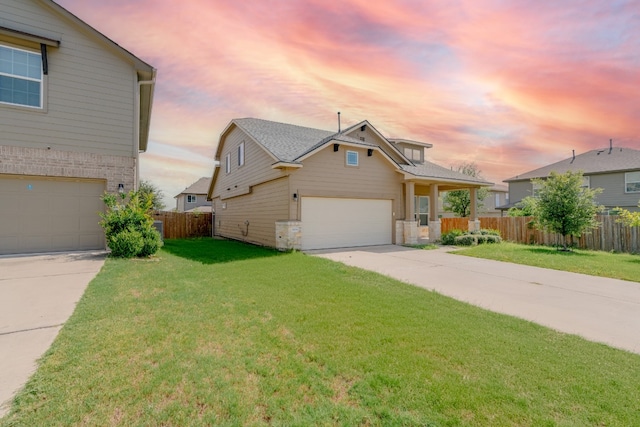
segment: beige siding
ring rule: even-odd
[[[278,169],[274,169],[270,166],[277,161],[273,158],[242,131],[237,127],[229,132],[223,143],[218,174],[213,191],[212,196],[223,199],[249,193],[251,186],[285,176],[287,174]],[[238,147],[243,141],[245,145],[245,162],[244,166],[238,166]],[[231,170],[229,174],[225,173],[225,159],[227,154],[231,154]]]
[[[222,200],[218,197],[214,198],[215,220],[214,227],[216,235],[229,238],[267,246],[275,247],[275,223],[279,220],[287,219],[288,182],[286,177],[255,186],[249,194]]]
[[[136,89],[136,75],[134,66],[108,46],[39,2],[31,0],[3,0],[0,4],[0,25],[61,41],[60,48],[48,47],[49,74],[45,85],[44,110],[18,108],[0,104],[0,128],[4,129],[0,136],[0,145],[55,149],[63,151],[82,151],[107,155],[134,157],[134,96]],[[0,38],[0,43],[10,45],[10,38]],[[38,51],[40,46],[32,45],[33,50]]]
[[[402,219],[404,215],[402,199],[402,182],[401,175],[395,171],[395,167],[378,152],[374,151],[371,157],[367,157],[367,149],[348,147],[341,145],[338,152],[334,152],[332,145],[304,160],[304,167],[296,171],[291,175],[289,204],[290,208],[290,219],[301,220],[299,203],[293,201],[292,194],[297,192],[299,201],[301,197],[331,197],[377,199],[386,199],[391,200],[394,214],[393,219]],[[357,151],[359,155],[359,167],[346,166],[346,150]]]
[[[392,158],[397,162],[406,163],[406,160],[399,155],[398,155],[396,151],[390,147],[390,144],[383,140],[372,130],[370,126],[366,126],[365,130],[361,131],[359,126],[346,135],[356,139],[360,139],[364,138],[364,141],[370,143],[378,145]]]

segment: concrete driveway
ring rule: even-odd
[[[24,384],[37,367],[36,362],[51,345],[62,326],[70,316],[88,284],[100,270],[106,257],[106,252],[78,252],[72,253],[51,254],[30,256],[0,256],[0,418],[7,413],[13,396]]]
[[[420,250],[391,245],[372,247],[309,251],[308,253],[383,274],[493,311],[519,317],[567,333],[579,335],[587,339],[640,354],[640,283],[604,278],[450,254],[446,248],[434,250]]]

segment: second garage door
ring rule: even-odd
[[[301,201],[302,237],[302,250],[391,244],[392,240],[392,201],[375,199],[351,199],[333,198],[303,197]]]
[[[105,245],[104,233],[99,223],[100,219],[98,212],[104,212],[104,204],[100,198],[106,187],[103,181],[78,180],[54,178],[4,176],[0,175],[0,254],[27,253],[98,249],[104,249]]]

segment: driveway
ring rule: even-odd
[[[640,354],[640,283],[604,278],[450,254],[446,248],[434,250],[420,250],[391,245],[370,247],[311,251],[307,253],[383,274],[426,289],[497,312],[519,317],[566,333],[575,334],[591,340]]]
[[[78,252],[74,253],[51,254],[30,256],[0,256],[0,418],[8,412],[12,397],[24,384],[37,367],[36,362],[51,345],[62,326],[70,316],[88,284],[96,275],[104,263],[106,252]]]

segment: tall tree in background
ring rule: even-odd
[[[531,180],[540,187],[536,197],[537,201],[534,208],[535,224],[539,228],[560,234],[564,237],[563,248],[567,251],[567,237],[572,236],[578,237],[590,229],[599,226],[595,215],[604,208],[596,204],[595,197],[602,192],[602,188],[594,189],[583,186],[583,173],[569,171],[563,174],[551,173],[547,179],[537,179]]]
[[[151,210],[162,210],[166,207],[163,201],[164,194],[162,190],[154,184],[149,181],[145,180],[141,180],[139,186],[138,193],[141,199],[145,201],[150,199],[151,203]]]
[[[455,214],[460,217],[468,217],[471,213],[471,199],[469,190],[456,190],[452,191],[448,191],[443,199],[444,210]],[[481,173],[476,164],[474,163],[464,163],[457,167],[458,172],[475,178],[482,179]],[[489,194],[489,188],[483,187],[477,190],[477,207],[479,211],[484,205],[482,202]]]

